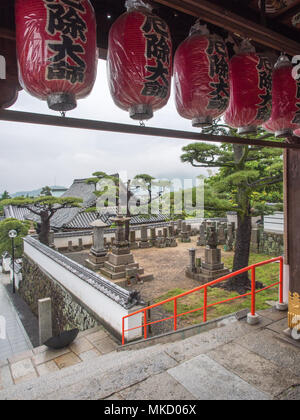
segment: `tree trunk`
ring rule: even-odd
[[[249,264],[250,247],[251,235],[251,216],[246,214],[243,218],[238,214],[238,224],[236,234],[236,240],[234,257],[233,266],[233,272],[239,270],[248,266]],[[246,293],[251,287],[251,283],[248,276],[248,273],[246,272],[231,279],[226,282],[224,288],[231,291],[236,291],[241,294]]]
[[[233,266],[233,272],[249,266],[250,245],[251,237],[251,212],[250,207],[249,192],[246,184],[240,184],[237,189],[237,202],[239,210],[237,214],[237,222],[236,239]],[[236,291],[241,294],[247,292],[251,287],[251,283],[248,277],[248,271],[227,281],[224,288],[231,291]],[[244,156],[247,154],[248,146],[233,145],[236,168],[237,170],[241,170],[245,169],[245,161]]]
[[[49,241],[50,225],[50,221],[48,211],[44,211],[40,213],[41,221],[41,225],[39,234],[39,238],[40,242],[48,246],[49,246]]]

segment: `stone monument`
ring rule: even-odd
[[[131,230],[130,233],[130,249],[136,249],[138,248],[138,244],[136,240],[136,232],[135,230]]]
[[[86,261],[86,266],[91,269],[95,271],[99,270],[100,268],[104,266],[105,261],[107,261],[107,252],[104,241],[104,230],[109,226],[100,220],[96,220],[89,225],[93,228],[93,245],[90,251],[89,257]]]
[[[220,223],[218,226],[218,245],[225,245],[226,243],[226,224]]]
[[[125,222],[130,218],[123,217],[120,215],[110,220],[117,225],[114,244],[107,256],[107,261],[104,262],[104,266],[100,270],[103,275],[123,286],[131,284],[133,280],[138,278],[141,281],[148,281],[153,279],[153,275],[144,275],[144,269],[140,268],[138,263],[135,263],[133,254],[131,252],[129,243],[125,238]]]
[[[187,277],[192,278],[198,281],[202,284],[204,284],[221,277],[229,273],[229,269],[225,268],[223,263],[221,261],[221,249],[217,249],[218,239],[216,229],[213,225],[207,228],[207,233],[205,255],[204,261],[199,261],[199,259],[196,259],[196,251],[194,248],[189,250],[190,258],[190,265],[186,269],[186,273]]]
[[[199,236],[197,242],[197,246],[205,246],[206,236],[206,223],[203,222],[200,226],[199,231]]]
[[[151,243],[148,240],[148,231],[147,226],[142,226],[141,229],[141,241],[139,243],[139,248],[146,249],[144,248],[149,248],[151,247]]]
[[[225,250],[228,251],[232,251],[234,247],[234,240],[235,224],[236,223],[232,222],[227,225],[227,236]]]
[[[179,234],[180,240],[180,241],[184,243],[188,243],[191,242],[190,234],[189,233],[187,229],[187,225],[186,222],[182,222],[180,236]]]

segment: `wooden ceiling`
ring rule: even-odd
[[[157,14],[166,20],[170,27],[173,38],[174,48],[188,35],[191,26],[199,16],[208,23],[211,29],[225,37],[231,32],[244,37],[248,37],[258,44],[262,49],[273,50],[278,54],[279,51],[284,51],[292,55],[300,54],[299,32],[300,28],[300,0],[156,0],[151,2]],[[96,12],[98,28],[98,45],[104,57],[107,47],[108,33],[112,24],[125,10],[125,0],[91,0]],[[14,37],[15,28],[14,17],[14,0],[0,3],[0,37]]]

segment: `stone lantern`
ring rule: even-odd
[[[90,251],[89,257],[86,261],[87,266],[93,270],[97,270],[103,267],[105,261],[107,261],[107,252],[105,248],[104,241],[104,231],[109,226],[100,219],[91,223],[90,225],[93,229],[93,245]]]

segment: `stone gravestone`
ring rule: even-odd
[[[177,243],[175,236],[174,222],[171,222],[170,226],[169,227],[169,235],[168,239],[167,244],[169,247],[177,247],[178,244]]]
[[[79,238],[78,241],[78,248],[81,252],[84,248],[83,246],[83,242],[82,238]]]
[[[187,224],[186,229],[189,234],[190,237],[192,234],[192,228],[191,224]]]
[[[177,235],[181,235],[180,234],[182,228],[182,224],[183,220],[181,219],[180,218],[177,222]]]
[[[148,240],[148,230],[147,226],[142,226],[141,229],[141,241],[139,243],[139,247],[143,249],[148,248],[152,247],[151,246],[150,242]]]
[[[54,231],[52,230],[50,230],[48,238],[49,238],[49,247],[53,249],[55,249],[54,235]]]
[[[182,222],[181,231],[179,237],[180,235],[180,240],[181,242],[186,243],[191,242],[190,236],[188,231],[187,230],[187,226],[186,222]]]
[[[87,267],[91,269],[96,271],[100,269],[100,268],[104,266],[104,262],[107,261],[107,253],[106,248],[104,242],[104,230],[109,226],[100,219],[91,223],[90,225],[93,229],[93,245],[90,251],[89,257],[86,261]]]
[[[136,232],[135,230],[131,230],[130,233],[130,248],[132,249],[136,249],[138,248],[138,244],[136,240]]]
[[[205,253],[205,258],[203,262],[196,259],[195,254],[195,250],[190,250],[190,265],[186,269],[186,275],[189,277],[199,281],[202,284],[204,284],[221,277],[229,273],[229,269],[225,268],[223,263],[221,261],[221,249],[216,248],[218,244],[218,239],[216,230],[214,226],[209,226],[207,229],[207,233]]]
[[[132,277],[139,276],[141,281],[148,281],[153,279],[153,274],[144,275],[144,269],[140,268],[138,263],[135,263],[133,254],[131,252],[129,242],[125,238],[125,222],[129,219],[121,216],[118,216],[111,221],[117,225],[115,236],[114,246],[112,248],[111,252],[108,253],[108,259],[100,270],[103,275],[123,286],[126,286]],[[126,277],[130,275],[130,278]]]
[[[190,264],[190,272],[192,273],[196,272],[196,250],[195,248],[191,248],[190,250],[189,248]]]
[[[199,231],[199,235],[197,243],[198,246],[205,246],[206,236],[205,228],[205,224],[203,222],[200,226]]]
[[[155,246],[156,242],[156,230],[155,228],[151,228],[150,231],[150,242],[151,246]]]
[[[223,223],[220,223],[218,227],[218,232],[217,230],[218,238],[218,245],[225,245],[226,243],[226,233],[225,229],[226,229]]]
[[[235,226],[234,222],[232,222],[228,224],[227,231],[226,247],[226,251],[232,251],[234,246],[234,232]]]
[[[163,235],[163,231],[162,230],[158,230],[158,236],[156,240],[155,246],[158,248],[165,248],[166,246],[166,239]]]

